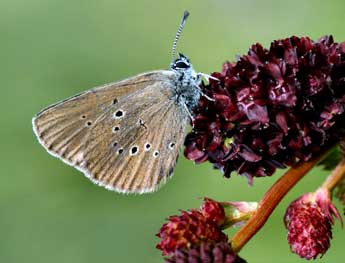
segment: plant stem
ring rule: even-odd
[[[328,148],[317,156],[306,162],[300,162],[295,165],[288,170],[283,176],[278,179],[270,189],[266,192],[264,196],[261,200],[259,204],[258,208],[251,218],[242,227],[233,237],[231,241],[231,246],[234,252],[238,253],[243,247],[263,226],[275,208],[279,203],[282,199],[297,182],[330,152]]]
[[[341,179],[345,176],[345,160],[341,160],[334,170],[332,172],[327,178],[323,184],[322,183],[322,187],[327,189],[331,192],[336,186]]]

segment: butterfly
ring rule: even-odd
[[[125,193],[140,193],[153,192],[171,176],[184,140],[186,127],[191,119],[193,110],[203,94],[200,89],[201,78],[209,75],[196,72],[187,57],[180,53],[179,57],[175,59],[176,46],[189,12],[185,11],[174,40],[172,51],[172,61],[170,65],[170,70],[158,70],[136,75],[127,79],[94,88],[52,105],[39,112],[33,119],[33,129],[40,143],[51,154],[79,170],[93,182],[110,190]]]

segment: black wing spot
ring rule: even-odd
[[[171,150],[175,147],[175,143],[173,142],[172,141],[169,145],[169,149]]]
[[[134,146],[131,148],[130,155],[136,155],[137,154],[139,150],[138,146]]]
[[[151,147],[151,144],[150,143],[146,143],[145,146],[145,151],[149,151]]]
[[[116,127],[113,127],[112,131],[113,129],[113,133],[115,133],[119,131],[120,129],[120,127],[118,126],[114,126]]]
[[[114,106],[117,102],[118,104],[118,101],[116,97],[115,99],[113,99],[112,103]]]
[[[116,113],[115,111],[113,115],[115,119],[119,119],[123,117],[124,115],[124,111],[120,109],[116,111]]]
[[[120,148],[118,151],[118,154],[122,154],[124,150],[122,149],[124,148]]]
[[[86,124],[87,126],[91,126],[92,124],[92,122],[91,121],[87,121]]]

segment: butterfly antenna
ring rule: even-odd
[[[172,62],[170,63],[173,63],[175,58],[176,49],[177,43],[179,39],[183,29],[185,23],[189,15],[189,13],[188,11],[184,11],[184,13],[182,19],[180,23],[176,34],[175,37],[172,48]]]

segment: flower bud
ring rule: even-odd
[[[168,222],[162,226],[157,236],[161,239],[159,243],[156,247],[163,251],[163,255],[168,255],[172,253],[177,249],[190,247],[191,245],[195,245],[199,244],[203,241],[211,241],[216,242],[227,241],[228,239],[227,237],[215,223],[205,217],[200,211],[194,210],[188,211],[182,211],[180,215],[172,216],[168,218]]]
[[[222,204],[225,210],[226,218],[225,226],[227,227],[234,226],[239,226],[243,224],[251,217],[253,213],[257,210],[258,204],[257,202],[250,202],[239,201],[235,202],[223,202]]]
[[[337,210],[330,200],[330,193],[325,189],[321,188],[313,193],[308,193],[303,195],[291,203],[288,208],[284,217],[285,225],[288,231],[288,243],[290,244],[291,250],[302,258],[309,259],[315,259],[319,255],[324,255],[330,246],[330,240],[332,237],[332,226],[334,223],[334,216],[341,222],[341,218]]]
[[[213,242],[203,242],[199,245],[193,245],[192,247],[183,249],[179,249],[175,251],[171,258],[166,259],[166,263],[227,263],[246,263],[246,261],[241,258],[233,252],[229,244],[225,242],[211,243]]]

